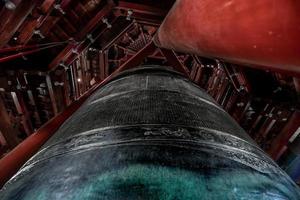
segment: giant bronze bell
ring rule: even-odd
[[[237,123],[210,97],[200,88],[179,74],[165,67],[153,66],[143,66],[120,74],[93,94],[78,111],[69,118],[35,156],[31,158],[11,180],[5,185],[0,193],[0,200],[52,200],[56,199],[69,200],[114,200],[152,199],[167,200],[194,200],[198,199],[213,200],[231,199],[300,200],[300,193],[298,188],[291,180],[253,141]]]

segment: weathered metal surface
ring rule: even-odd
[[[156,44],[162,47],[178,51],[196,54],[204,56],[221,58],[232,62],[250,64],[249,67],[276,71],[289,74],[295,76],[300,76],[300,61],[298,52],[300,51],[300,15],[298,11],[300,7],[300,2],[292,0],[267,0],[263,1],[259,0],[246,1],[234,0],[177,0],[162,24],[157,33],[156,40]]]
[[[299,199],[300,195],[298,188],[290,179],[250,138],[218,104],[202,90],[178,73],[165,68],[150,66],[124,72],[112,79],[85,102],[83,106],[67,120],[37,154],[30,159],[21,169],[2,189],[1,196],[3,200],[51,199],[177,199]]]

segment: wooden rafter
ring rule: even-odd
[[[10,14],[7,18],[0,19],[1,20],[0,33],[0,48],[7,44],[25,20],[26,18],[31,12],[37,4],[39,0],[22,0],[15,10],[12,12]]]
[[[114,6],[114,4],[112,1],[108,1],[110,2],[104,6],[90,21],[85,27],[83,27],[76,37],[76,40],[79,41],[86,39],[87,34],[91,32],[96,26],[102,23],[101,20],[102,18],[110,13]],[[83,50],[84,48],[80,46],[84,43],[82,42],[78,44],[70,44],[65,47],[55,58],[49,65],[49,69],[52,70],[56,68],[59,64],[61,61],[65,61],[67,58],[73,54],[72,49],[77,48],[79,54],[79,47]]]

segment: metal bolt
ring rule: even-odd
[[[88,34],[87,37],[90,41],[91,43],[95,42],[95,40],[91,34]]]
[[[55,81],[54,84],[56,86],[64,86],[64,83],[62,82]]]
[[[15,2],[14,4],[12,1],[8,0],[4,0],[5,4],[5,8],[7,8],[9,10],[15,10],[16,8]]]
[[[133,11],[132,10],[128,10],[127,13],[126,20],[130,21],[131,19],[131,15],[132,17]]]
[[[245,104],[242,102],[240,102],[236,104],[238,107],[243,107]]]
[[[66,14],[63,9],[62,9],[60,4],[56,4],[55,3],[54,8],[60,12],[61,14],[65,15]]]
[[[240,89],[239,87],[238,92],[240,92],[246,89],[245,88],[244,86],[240,86]]]
[[[264,116],[271,118],[273,117],[273,114],[271,113],[267,114]]]
[[[66,72],[69,68],[69,67],[64,64],[64,62],[60,62],[59,66],[62,66]]]
[[[33,32],[35,35],[39,35],[40,38],[44,39],[45,37],[41,32],[40,30],[36,30]]]
[[[22,59],[26,61],[27,59],[28,61],[28,58],[22,54]]]
[[[79,55],[79,54],[78,50],[73,48],[72,51],[72,53]]]
[[[107,18],[102,18],[102,22],[106,24],[108,26],[106,27],[110,29],[111,27],[112,29],[112,25],[109,23]]]
[[[272,92],[275,93],[282,91],[282,88],[281,87],[278,87]]]

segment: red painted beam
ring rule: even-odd
[[[69,80],[67,79],[68,75],[68,70],[63,70],[60,81],[61,82],[65,83],[63,84],[63,88],[62,91],[63,89],[64,99],[64,109],[67,106],[69,106],[71,102],[70,95],[70,88],[69,83],[73,80]]]
[[[119,1],[118,6],[117,4],[116,8],[124,10],[132,10],[135,14],[135,12],[138,13],[150,15],[160,16],[162,17],[166,16],[166,15],[168,11],[157,7],[145,5],[146,4],[141,4],[124,1]]]
[[[66,8],[67,10],[70,6],[72,2],[72,1],[75,2],[72,0],[62,0],[60,4],[62,9],[64,10],[62,11],[66,11]]]
[[[34,12],[37,16],[26,20],[24,24],[20,30],[19,29],[20,34],[18,36],[18,40],[16,41],[20,44],[27,44],[30,40],[34,34],[34,31],[40,28],[43,24],[49,17],[52,17],[50,15],[53,9],[53,5],[55,4],[55,0],[46,0],[42,2],[42,3],[39,7],[40,15],[38,15],[38,13],[37,9],[34,9],[35,12]],[[40,30],[43,35],[44,33]]]
[[[59,15],[54,16],[50,15],[53,10],[55,9],[51,2],[53,0],[49,0],[49,2],[47,6],[44,1],[43,5],[44,4],[45,5],[44,8],[41,8],[44,13],[47,13],[47,16],[43,18],[42,19],[37,27],[41,32],[51,38],[50,36],[54,37],[55,38],[54,34],[51,31],[50,33],[51,30],[57,23],[60,19],[64,21],[67,21],[68,23],[67,27],[63,27],[66,29],[72,28],[74,29],[73,25],[68,22],[67,16],[63,16],[63,13],[60,12]],[[64,12],[68,15],[72,15],[72,14],[74,11],[69,8],[71,8],[71,4],[75,2],[76,1],[70,0],[63,0],[59,2],[61,10]],[[71,17],[75,22],[78,21],[78,15],[77,18],[73,18]],[[47,9],[50,9],[49,5],[53,7],[51,7],[51,10],[47,11]]]
[[[224,76],[223,74],[222,80],[220,84],[220,86],[215,98],[215,100],[219,103],[221,103],[221,99],[224,95],[224,93],[225,93],[229,83],[227,82],[229,82]]]
[[[133,56],[129,59],[114,72],[115,73],[121,72],[119,71],[121,70],[125,70],[131,68],[133,66],[137,66],[148,56],[154,53],[157,47],[155,46],[153,42],[150,42],[143,48],[139,51]]]
[[[73,54],[72,51],[72,49],[78,47],[76,46],[78,45],[74,44],[71,43],[67,45],[53,60],[49,65],[49,69],[51,70],[55,69],[59,65],[61,61],[64,61],[64,59]]]
[[[53,111],[55,117],[58,113],[58,109],[57,102],[53,88],[52,83],[52,81],[50,75],[48,75],[50,74],[46,75],[45,79],[48,90],[48,91],[50,98]]]
[[[212,88],[211,95],[215,100],[216,98],[216,96],[219,91],[220,82],[221,82],[224,77],[221,75],[223,75],[223,71],[222,70],[218,68],[214,68],[215,74],[215,79],[214,77]]]
[[[57,44],[62,44],[66,42],[53,42],[51,43],[36,44],[30,45],[19,45],[5,48],[1,48],[0,51],[0,53],[17,52],[22,51],[20,50],[36,49],[48,46],[51,46]]]
[[[134,27],[134,23],[130,23],[128,26],[121,31],[120,32],[120,33],[105,45],[102,49],[105,50],[109,48],[117,41],[126,33]]]
[[[223,67],[225,72],[227,76],[231,81],[234,87],[237,91],[241,91],[244,90],[249,93],[251,90],[251,88],[249,82],[247,81],[243,71],[242,70],[230,64],[223,64]]]
[[[233,114],[232,110],[238,99],[238,93],[235,91],[233,91],[228,100],[226,101],[228,102],[224,102],[224,111],[225,109],[228,113],[232,115]]]
[[[300,76],[300,61],[299,57],[300,47],[300,11],[300,1],[290,0],[257,0],[247,1],[233,0],[229,1],[219,0],[177,0],[162,24],[157,33],[155,40],[156,45],[180,52],[185,52],[204,56],[221,58],[236,63],[248,63],[250,67],[285,73],[294,76]]]
[[[159,16],[155,15],[151,15],[142,13],[133,13],[132,16],[132,18],[136,20],[138,23],[143,24],[148,24],[152,26],[155,26],[160,25],[164,18],[164,17]]]
[[[289,119],[287,123],[280,133],[279,134],[274,140],[270,149],[268,152],[271,157],[276,160],[281,156],[286,148],[287,143],[288,145],[289,140],[291,137],[300,126],[300,111],[298,111],[296,110]]]
[[[99,59],[100,75],[100,80],[104,80],[108,75],[108,52],[106,51],[101,51],[99,54]]]
[[[167,60],[167,61],[171,66],[172,67],[178,71],[182,73],[187,77],[189,77],[190,72],[189,71],[184,64],[182,64],[176,55],[174,51],[161,48],[160,50]]]
[[[58,43],[56,44],[51,45],[44,47],[40,48],[26,51],[22,52],[12,55],[10,55],[5,57],[1,57],[0,59],[0,63],[7,62],[11,60],[12,60],[28,55],[33,54],[37,52],[39,52],[46,49],[58,46],[62,44],[63,43]]]
[[[5,26],[7,22],[8,24],[9,20],[13,15],[12,15],[14,11],[6,8],[5,6],[2,6],[0,10],[0,31],[1,29],[1,28]],[[14,0],[13,3],[14,3],[17,8],[19,5],[22,1],[23,0]]]
[[[190,75],[190,79],[194,81],[195,78],[199,67],[198,63],[194,63],[191,70]]]
[[[33,131],[32,123],[31,120],[30,115],[26,106],[22,95],[18,92],[11,92],[11,95],[17,111],[21,118],[21,122],[25,131],[27,135],[30,135]]]
[[[38,48],[40,46],[38,45],[26,45],[28,46],[24,45],[19,45],[17,46],[4,48],[0,49],[0,53],[4,53],[18,51],[28,49]]]
[[[102,23],[102,18],[109,14],[112,10],[115,5],[113,2],[114,1],[108,1],[108,2],[93,18],[86,24],[84,28],[82,28],[80,32],[77,34],[76,39],[77,40],[79,41],[86,37],[86,35],[94,29],[97,24]]]
[[[198,65],[197,71],[195,75],[194,81],[196,84],[200,84],[202,79],[202,77],[203,73],[204,75],[203,70],[205,68],[200,65]]]
[[[4,57],[1,57],[0,59],[0,63],[7,62],[11,60],[12,60],[22,57],[26,55],[32,54],[40,51],[40,49],[36,49],[32,50],[23,52],[8,56]]]
[[[218,72],[214,67],[212,70],[212,73],[207,83],[207,91],[211,96],[212,94],[212,93],[214,86],[215,81],[218,79]]]

